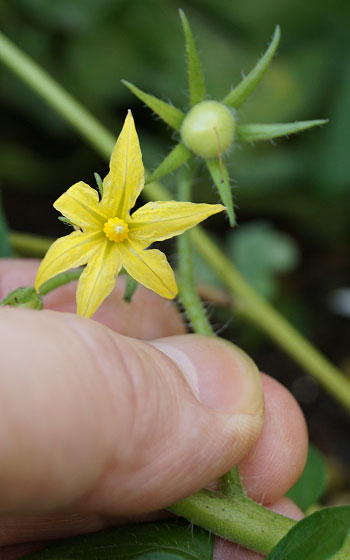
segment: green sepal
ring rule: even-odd
[[[103,196],[103,182],[101,176],[96,172],[94,172],[94,177],[100,194],[101,200]]]
[[[75,227],[73,223],[67,218],[63,216],[59,216],[57,219],[63,223],[69,226],[74,227]]]
[[[248,74],[221,102],[225,104],[237,108],[243,103],[256,87],[262,78],[270,63],[277,49],[280,39],[280,28],[277,24],[271,43],[265,53],[260,59],[256,65]]]
[[[223,204],[225,205],[227,214],[229,218],[230,227],[234,227],[236,222],[232,198],[230,183],[227,168],[223,161],[220,162],[218,158],[212,159],[206,161],[207,166],[211,176],[219,192],[220,197]]]
[[[126,281],[124,293],[123,298],[123,300],[129,303],[131,302],[133,296],[136,289],[138,285],[138,282],[133,278],[129,275],[127,273],[126,277]]]
[[[41,294],[38,294],[32,286],[24,286],[18,288],[13,291],[6,297],[0,302],[0,306],[7,306],[21,307],[40,310],[43,308],[43,299]]]
[[[151,174],[147,176],[145,183],[146,184],[156,181],[175,170],[187,161],[188,161],[192,154],[181,142],[174,147],[161,163]]]
[[[307,129],[317,126],[325,125],[328,121],[319,119],[321,120],[302,121],[293,123],[260,124],[244,124],[236,126],[236,140],[243,142],[251,142],[264,140],[268,140],[300,132]]]
[[[129,89],[154,112],[165,122],[170,126],[176,130],[179,130],[185,115],[182,111],[164,101],[159,99],[152,95],[146,93],[134,85],[129,82],[125,80],[121,80],[124,85]]]
[[[184,12],[180,8],[179,12],[184,32],[186,45],[187,65],[190,97],[190,103],[192,107],[206,98],[206,89],[204,77],[198,53],[189,23]]]

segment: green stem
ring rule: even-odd
[[[195,285],[193,266],[192,250],[189,233],[185,232],[177,238],[178,248],[178,263],[177,276],[179,291],[179,296],[187,315],[191,322],[194,331],[199,334],[210,335],[214,335],[213,331],[207,317]],[[192,166],[184,169],[180,177],[178,184],[178,199],[181,201],[187,201],[191,200],[191,186],[193,175],[193,171]]]
[[[267,509],[246,497],[241,496],[237,499],[225,497],[207,490],[201,490],[195,494],[180,501],[169,508],[173,513],[186,518],[191,522],[213,532],[217,535],[261,554],[267,554],[292,527],[297,522]]]
[[[82,273],[83,269],[80,268],[71,270],[59,274],[45,282],[40,288],[39,293],[44,296],[45,295],[59,287],[67,284],[73,281],[78,280]]]
[[[61,86],[53,79],[37,64],[4,35],[0,31],[0,59],[16,74],[36,92],[41,96],[76,129],[78,129],[81,133],[103,157],[107,156],[109,158],[115,142],[115,137]]]
[[[198,227],[190,233],[192,241],[205,259],[219,275],[234,298],[236,304],[242,315],[254,323],[266,333],[305,369],[309,372],[341,403],[349,410],[350,406],[350,382],[320,353],[281,316],[250,287],[240,275],[234,266],[223,254],[203,231]],[[97,151],[109,159],[114,146],[114,136],[102,126],[49,76],[36,64],[32,61],[11,42],[0,34],[0,58],[18,75],[75,127],[91,144]],[[148,198],[162,200],[170,199],[169,193],[157,183],[151,183],[144,189],[144,193]]]
[[[297,522],[267,509],[248,498],[239,495],[237,499],[233,497],[228,498],[207,490],[202,490],[191,496],[178,502],[169,508],[174,513],[186,518],[192,523],[200,526],[220,536],[264,555],[269,553],[274,546],[280,541]],[[345,544],[332,558],[336,560],[349,560],[350,542],[347,538]]]

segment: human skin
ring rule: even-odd
[[[271,377],[258,375],[252,361],[236,347],[221,340],[185,334],[185,327],[176,306],[139,286],[130,305],[122,301],[123,283],[120,278],[115,289],[91,321],[73,315],[75,307],[75,285],[64,286],[45,297],[45,311],[8,308],[0,308],[1,382],[0,407],[0,560],[14,560],[50,539],[99,530],[114,524],[163,516],[162,508],[208,484],[239,462],[244,487],[252,498],[276,511],[297,519],[302,515],[298,508],[283,496],[299,476],[305,463],[307,448],[307,432],[302,414],[292,395]],[[38,261],[4,261],[0,262],[0,299],[19,286],[33,284]],[[217,539],[214,560],[256,560],[259,556]],[[263,387],[265,403],[265,416],[262,395]]]

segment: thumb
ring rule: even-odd
[[[258,437],[263,422],[263,399],[259,375],[254,364],[242,351],[222,340],[195,335],[174,336],[148,343],[123,336],[96,322],[68,314],[44,311],[3,308],[0,314],[0,332],[2,364],[0,377],[0,513],[44,511],[72,507],[104,514],[127,515],[145,512],[164,507],[204,486],[225,472],[245,455]]]

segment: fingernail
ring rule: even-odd
[[[196,335],[186,335],[153,341],[152,344],[175,362],[182,373],[188,385],[197,399],[206,406],[218,412],[226,414],[242,413],[255,415],[264,410],[262,386],[259,372],[253,361],[241,350],[227,341]]]

